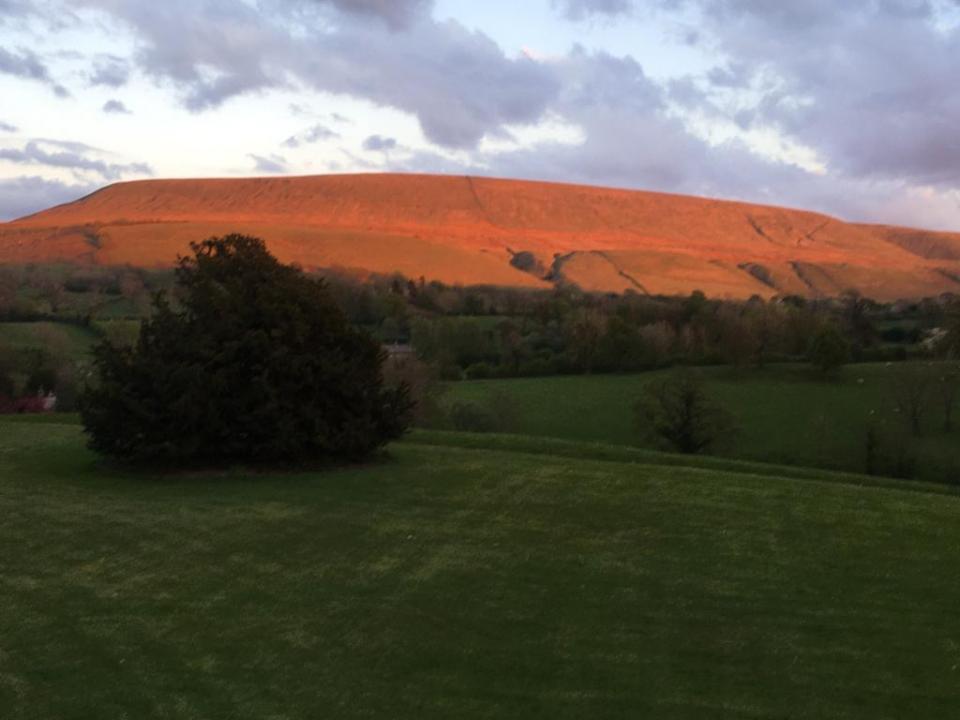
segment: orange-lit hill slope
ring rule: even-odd
[[[712,296],[737,298],[794,294],[829,297],[850,289],[884,300],[960,292],[960,234],[852,224],[811,212],[666,194],[532,182],[426,175],[347,175],[341,176],[200,180],[149,180],[112,185],[80,200],[0,226],[0,263],[67,261],[108,265],[162,266],[171,264],[191,241],[233,231],[261,235],[278,258],[310,268],[333,267],[376,273],[394,272],[452,283],[547,287],[556,282],[572,282],[587,290],[681,295],[699,289]]]

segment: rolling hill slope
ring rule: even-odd
[[[545,287],[564,280],[595,291],[685,294],[699,288],[711,296],[737,298],[791,294],[831,297],[853,287],[876,299],[910,298],[960,291],[960,234],[853,224],[811,212],[676,195],[546,183],[430,175],[347,175],[245,179],[137,181],[110,186],[82,199],[0,226],[0,263],[63,261],[148,266],[170,265],[192,240],[233,231],[260,235],[280,259],[310,267],[337,267],[365,272],[396,273],[454,283]]]

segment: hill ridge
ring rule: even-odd
[[[290,177],[147,180],[111,184],[85,197],[0,225],[0,262],[69,261],[156,267],[170,264],[194,240],[234,231],[260,235],[281,259],[311,268],[338,267],[364,272],[397,273],[454,283],[546,287],[558,283],[573,283],[588,291],[687,294],[697,288],[712,296],[738,298],[781,295],[830,296],[851,288],[881,300],[922,297],[960,290],[960,234],[848,222],[820,212],[710,198],[574,184],[464,176],[412,174],[353,174]],[[541,267],[562,266],[549,281],[520,269],[510,261],[518,253],[528,253]]]

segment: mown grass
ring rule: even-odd
[[[762,370],[703,369],[710,391],[736,416],[739,428],[737,435],[714,452],[724,456],[787,465],[814,466],[862,473],[866,463],[866,428],[871,418],[883,414],[895,425],[891,392],[898,369],[897,365],[850,365],[837,379],[823,379],[804,366],[771,366]],[[646,385],[663,373],[646,373],[635,375],[574,376],[473,381],[450,384],[445,402],[467,401],[484,405],[496,392],[508,396],[517,411],[510,433],[626,445],[649,444],[636,430],[632,408]],[[942,414],[939,397],[932,396],[924,422],[924,435],[914,441],[917,454],[924,459],[921,476],[934,481],[960,482],[960,423],[952,433],[942,433]]]
[[[960,697],[960,576],[954,570],[960,550],[960,500],[911,485],[875,488],[701,468],[672,467],[479,447],[442,447],[437,435],[415,435],[374,463],[322,473],[276,474],[236,471],[159,477],[101,467],[85,449],[77,425],[0,421],[0,714],[5,718],[274,718],[361,717],[954,718]]]

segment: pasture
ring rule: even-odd
[[[736,416],[740,432],[714,452],[724,456],[781,464],[820,467],[857,472],[864,471],[866,428],[872,417],[886,417],[891,426],[898,426],[892,393],[901,364],[847,365],[836,379],[823,379],[804,365],[774,365],[761,369],[703,368],[710,392]],[[632,408],[646,384],[663,375],[658,372],[632,375],[608,375],[482,380],[449,384],[444,403],[469,402],[484,406],[499,397],[498,409],[507,406],[511,412],[503,431],[517,434],[627,445],[650,445],[636,430]],[[960,426],[951,433],[942,432],[941,398],[932,392],[925,412],[922,437],[900,439],[913,445],[923,461],[917,471],[921,478],[943,482],[960,482]]]
[[[86,449],[77,424],[0,419],[0,709],[10,720],[101,717],[172,718],[530,717],[793,718],[954,717],[960,696],[960,577],[953,571],[960,549],[960,498],[946,488],[812,472],[784,478],[776,468],[711,459],[684,459],[621,447],[519,438],[418,432],[369,465],[319,471],[260,473],[244,470],[153,476],[98,464]]]

